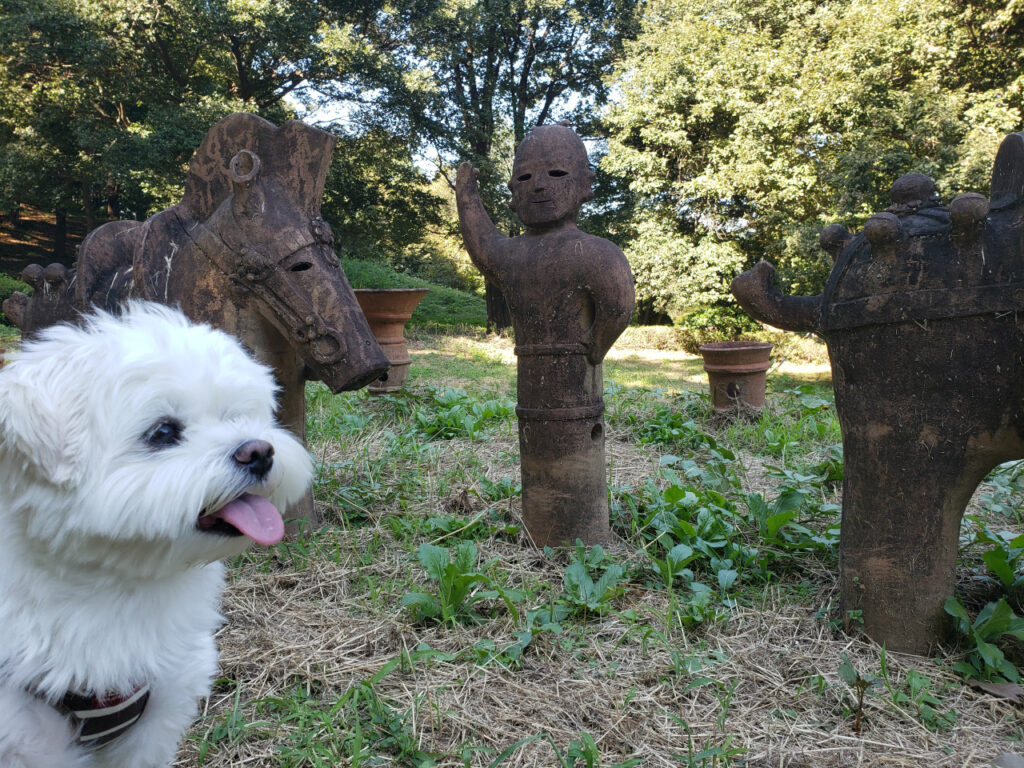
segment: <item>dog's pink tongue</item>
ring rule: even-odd
[[[232,501],[212,515],[222,519],[259,544],[267,546],[277,543],[284,537],[284,524],[281,513],[267,498],[247,493]]]

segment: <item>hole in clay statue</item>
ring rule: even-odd
[[[593,426],[591,432],[591,436],[592,440],[597,440],[601,439],[603,431],[602,423],[598,423]]]
[[[301,262],[292,266],[289,271],[294,272],[300,272],[305,271],[312,268],[312,264],[308,262]]]

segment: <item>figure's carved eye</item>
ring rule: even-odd
[[[517,176],[517,181],[524,182],[530,180],[532,176],[532,174],[526,173],[528,174],[523,174],[518,177]]]
[[[568,175],[568,172],[559,169],[549,170],[549,175],[556,178],[561,177]]]
[[[294,272],[300,272],[305,271],[312,268],[312,263],[303,261],[295,264],[289,268],[289,271]]]
[[[144,436],[144,442],[149,446],[156,449],[162,449],[177,445],[182,441],[184,426],[175,418],[163,418],[150,428]]]

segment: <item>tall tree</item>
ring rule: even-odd
[[[624,41],[636,33],[637,0],[437,0],[419,14],[393,15],[390,27],[394,62],[405,71],[404,80],[380,105],[394,114],[401,114],[435,152],[442,165],[468,159],[481,169],[480,182],[485,202],[506,230],[514,231],[516,224],[505,204],[512,151],[531,126],[565,119],[585,129],[591,126],[595,108],[607,100],[607,79]],[[503,301],[494,286],[487,286],[491,324],[502,328],[510,322]]]
[[[0,213],[24,202],[61,214],[70,207],[80,207],[90,224],[97,217],[96,203],[106,203],[107,215],[143,217],[179,199],[185,165],[211,123],[232,111],[251,111],[278,122],[293,114],[295,101],[317,84],[346,89],[351,97],[357,93],[356,83],[382,66],[370,39],[379,4],[307,0],[280,3],[267,0],[29,0],[0,0]],[[411,160],[408,146],[380,140],[380,131],[355,131],[379,151],[385,148]]]
[[[997,3],[882,0],[845,0],[823,4],[799,0],[653,0],[647,7],[641,32],[611,84],[621,96],[607,114],[611,137],[605,170],[628,181],[637,201],[628,253],[638,277],[639,297],[656,308],[683,312],[697,307],[727,303],[729,278],[759,257],[774,259],[790,291],[817,291],[830,265],[815,243],[823,225],[838,220],[853,228],[887,204],[888,185],[903,172],[918,171],[934,176],[943,195],[984,188],[995,145],[1004,133],[1021,127],[1022,110],[1019,68],[997,66],[1001,51],[1009,64],[1019,58],[1019,13]]]

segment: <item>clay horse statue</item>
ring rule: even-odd
[[[252,114],[233,114],[213,125],[191,161],[182,202],[143,221],[107,222],[89,234],[80,247],[75,267],[29,265],[21,277],[35,289],[31,298],[19,293],[4,302],[3,311],[27,334],[58,321],[71,321],[94,306],[112,311],[128,299],[139,298],[179,306],[191,319],[211,324],[239,338],[257,357],[273,368],[281,389],[278,419],[301,438],[305,430],[305,381],[321,379],[333,392],[357,389],[385,374],[389,363],[377,344],[335,254],[330,226],[320,217],[319,205],[335,139],[330,134],[292,120],[279,128]],[[310,499],[289,513],[317,524]]]
[[[861,621],[868,635],[891,650],[924,653],[946,637],[953,624],[943,605],[953,591],[961,517],[978,483],[999,463],[1024,457],[1024,244],[1020,233],[1024,208],[1024,133],[1008,135],[996,155],[989,200],[976,193],[961,194],[946,207],[940,203],[931,179],[918,173],[903,176],[892,185],[890,208],[871,217],[857,237],[835,224],[824,230],[819,241],[835,262],[823,294],[810,297],[785,296],[773,287],[774,267],[763,261],[736,278],[731,289],[742,306],[756,318],[788,330],[817,332],[827,341],[843,439],[845,468],[841,533],[841,605],[847,625]]]
[[[511,239],[499,233],[484,209],[476,183],[477,171],[464,162],[457,171],[456,199],[464,241],[472,260],[488,279],[500,287],[511,309],[518,361],[518,417],[522,474],[523,521],[537,546],[571,544],[578,538],[589,544],[604,542],[610,537],[604,445],[602,358],[630,321],[635,301],[633,278],[626,258],[612,242],[579,231],[575,222],[581,204],[592,197],[592,176],[583,142],[565,125],[535,127],[516,149],[510,186],[513,208],[527,232]]]

